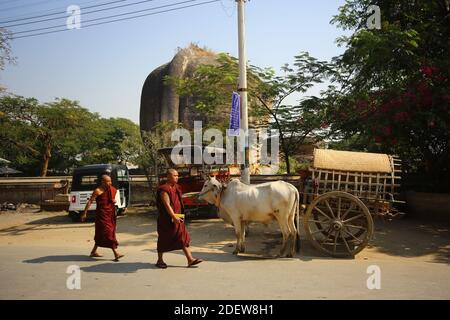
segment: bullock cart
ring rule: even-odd
[[[401,161],[393,156],[382,154],[315,149],[313,163],[309,170],[308,175],[300,189],[303,212],[303,223],[307,238],[315,248],[328,255],[336,257],[350,257],[354,256],[366,247],[373,235],[374,231],[373,217],[378,216],[391,218],[401,213],[394,207],[394,203],[404,203],[395,199],[400,185]],[[297,217],[297,226],[300,226],[300,217]]]

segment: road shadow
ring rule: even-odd
[[[73,225],[78,224],[73,222],[70,218],[67,213],[60,213],[60,214],[49,216],[39,219],[27,222],[26,225],[47,225],[45,224],[51,225],[49,224],[55,225],[59,225],[63,224],[68,225]]]
[[[234,245],[222,245],[221,249],[217,246],[214,248],[219,252],[214,252],[196,251],[192,248],[192,253],[194,257],[209,261],[225,263],[241,262],[246,261],[252,261],[275,260],[285,261],[298,260],[306,262],[314,260],[335,260],[335,258],[318,254],[317,255],[309,254],[305,255],[302,249],[291,258],[280,258],[277,250],[269,252],[260,249],[253,246],[247,246],[246,252],[236,255],[232,253],[234,250]],[[142,251],[150,252],[156,255],[158,250],[154,249],[146,249]],[[172,254],[184,256],[184,255],[181,251],[173,251],[168,254]],[[350,260],[354,258],[341,258],[341,260]]]
[[[52,226],[48,224],[37,224],[33,225],[25,224],[26,225],[15,226],[2,229],[0,229],[0,236],[18,236],[26,234],[26,233],[31,231],[54,230],[61,230],[61,226]],[[83,225],[79,226],[72,226],[66,227],[69,229],[75,229],[92,228],[92,226],[88,225]]]
[[[98,264],[90,266],[80,268],[83,272],[98,273],[134,273],[140,270],[149,269],[159,269],[153,264],[149,262],[124,262],[118,261],[120,262],[113,262]]]
[[[94,261],[96,260],[86,255],[56,255],[54,256],[46,256],[33,259],[25,260],[24,259],[23,263],[37,263],[56,262],[79,262],[90,261]]]
[[[6,228],[0,229],[0,236],[18,236],[23,235],[28,232],[38,230],[59,230],[62,228],[80,229],[83,228],[91,228],[92,224],[87,223],[85,224],[77,223],[73,223],[66,213],[56,213],[53,215],[47,216],[30,221],[18,225],[12,226]],[[36,213],[37,216],[41,213]]]
[[[193,251],[192,254],[195,258],[199,258],[206,261],[221,262],[227,262],[225,263],[234,262],[241,262],[244,260],[261,260],[272,259],[273,257],[259,255],[253,254],[248,254],[234,255],[228,252],[199,252]],[[172,251],[167,254],[170,254],[185,256],[184,255],[181,250],[179,251]],[[157,250],[152,249],[143,250],[156,254],[157,254]]]
[[[368,248],[375,251],[389,255],[410,258],[431,255],[431,262],[450,264],[450,227],[444,223],[425,221],[406,217],[402,219],[383,222],[376,220],[374,236]]]

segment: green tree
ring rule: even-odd
[[[0,71],[4,69],[5,65],[8,63],[12,63],[16,60],[15,59],[12,55],[10,44],[11,34],[6,29],[2,28],[0,28]],[[0,93],[2,93],[6,89],[0,85]]]
[[[83,131],[81,129],[92,121],[92,114],[86,109],[79,106],[78,102],[65,99],[57,99],[53,102],[44,104],[40,104],[36,99],[16,96],[5,96],[0,99],[0,139],[2,143],[3,152],[8,152],[9,148],[18,158],[19,164],[25,165],[25,167],[38,163],[40,168],[39,173],[40,176],[46,176],[49,168],[49,164],[53,154],[61,151],[68,142],[72,143],[90,137],[82,135]]]
[[[80,164],[105,163],[123,163],[132,162],[137,155],[138,150],[141,143],[139,126],[130,120],[122,118],[97,118],[92,128],[88,129],[93,137],[94,141],[88,148],[84,148],[82,153],[78,157],[80,159]]]
[[[423,172],[434,179],[435,185],[450,191],[450,113],[449,109],[450,47],[450,11],[449,0],[429,1],[396,1],[348,0],[332,21],[344,29],[349,29],[355,31],[349,36],[338,39],[338,44],[346,46],[346,51],[334,61],[342,76],[339,80],[340,89],[329,93],[330,101],[336,102],[329,105],[332,127],[338,138],[345,138],[343,144],[350,148],[398,154],[402,158],[409,172]],[[370,14],[367,10],[369,5],[379,5],[381,12],[381,29],[367,30],[365,23]]]

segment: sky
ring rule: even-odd
[[[14,65],[8,65],[0,73],[0,84],[7,88],[9,92],[26,97],[34,97],[43,102],[49,102],[58,97],[76,100],[84,107],[105,117],[124,117],[139,123],[140,96],[144,81],[150,72],[171,60],[179,47],[187,47],[191,42],[218,52],[226,52],[238,57],[237,20],[237,11],[235,0],[226,0],[118,22],[85,28],[88,20],[184,2],[178,5],[116,18],[127,17],[200,3],[208,0],[150,0],[134,5],[93,13],[86,12],[143,1],[135,0],[123,0],[116,3],[90,8],[85,8],[110,2],[114,0],[0,0],[0,27],[53,18],[61,18],[36,24],[8,27],[9,31],[17,32],[52,26],[65,25],[68,14],[48,16],[35,19],[11,22],[7,21],[66,11],[69,5],[78,5],[81,9],[81,28],[33,37],[15,39],[11,40],[12,52],[18,62]],[[277,71],[283,64],[293,62],[295,55],[302,51],[307,51],[316,58],[325,60],[342,53],[344,49],[336,46],[335,39],[345,33],[329,22],[333,15],[337,14],[339,6],[344,4],[345,0],[252,0],[246,2],[246,39],[247,55],[250,63],[263,67],[272,67]]]

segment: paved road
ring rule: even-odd
[[[354,260],[334,259],[314,255],[305,242],[299,256],[293,259],[268,259],[259,254],[259,247],[251,243],[260,243],[263,238],[259,239],[256,234],[266,234],[269,240],[273,233],[256,229],[249,239],[249,251],[254,253],[239,257],[231,255],[233,236],[230,228],[224,228],[220,221],[200,221],[191,223],[190,228],[193,239],[193,249],[197,256],[206,260],[197,267],[187,269],[184,256],[176,252],[165,255],[170,268],[163,270],[155,268],[152,263],[156,260],[154,222],[153,218],[128,217],[120,220],[119,237],[123,244],[120,248],[126,255],[121,262],[112,262],[112,253],[105,249],[101,251],[106,257],[95,260],[86,256],[92,243],[88,242],[92,235],[92,225],[67,223],[64,217],[47,217],[36,222],[35,218],[28,218],[18,224],[11,224],[14,217],[0,217],[9,224],[0,229],[0,299],[450,299],[450,269],[447,251],[436,260],[401,254],[394,250],[387,255],[375,249],[367,249]],[[72,265],[80,266],[81,289],[68,290],[67,285],[67,268]],[[367,268],[372,265],[379,266],[381,273],[381,289],[367,289]],[[442,249],[448,248],[447,229],[441,229],[447,236],[440,242],[432,232],[429,237]],[[388,235],[393,232],[382,230],[378,238],[385,242],[390,239],[380,237],[384,233]],[[409,243],[398,245],[398,250],[408,250]],[[279,238],[271,242],[273,248],[277,249]]]
[[[74,248],[22,246],[18,247],[0,246],[0,299],[7,299],[423,299],[450,299],[450,267],[445,264],[418,262],[337,260],[333,259],[311,259],[307,258],[278,260],[243,257],[223,257],[219,254],[202,253],[197,255],[207,260],[196,268],[186,268],[184,256],[177,254],[167,255],[167,261],[170,267],[165,270],[157,269],[150,262],[155,261],[156,253],[145,250],[127,250],[127,255],[120,263],[105,259],[94,261],[86,257],[86,250]],[[68,290],[66,284],[69,276],[66,272],[69,265],[78,265],[81,270],[81,290]],[[370,275],[366,273],[368,265],[379,265],[381,272],[381,289],[368,290],[367,279]]]

